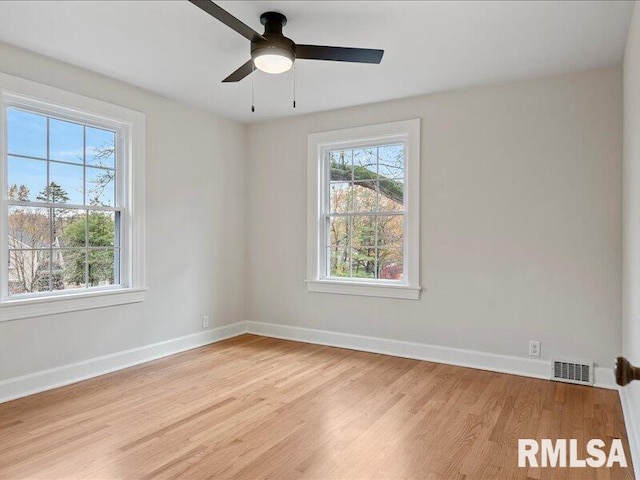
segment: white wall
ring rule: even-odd
[[[621,286],[622,79],[619,67],[548,78],[424,96],[258,124],[249,127],[246,178],[248,320],[289,325],[526,357],[529,339],[542,340],[542,359],[557,355],[591,359],[608,368],[620,350]],[[308,293],[304,284],[306,261],[306,139],[307,133],[422,117],[421,240],[421,283],[425,290],[419,301]]]
[[[623,238],[623,301],[622,346],[624,355],[634,364],[640,365],[640,8],[636,2],[628,38],[624,61],[624,165],[623,169],[624,187],[623,191],[624,205]],[[640,382],[631,383],[621,392],[625,408],[626,422],[630,440],[636,448],[634,462],[640,478]]]
[[[211,314],[211,328],[244,320],[243,294],[244,202],[243,188],[245,127],[105,77],[27,52],[5,44],[0,44],[0,71],[145,112],[147,129],[146,155],[146,213],[147,283],[150,288],[145,303],[0,323],[0,380],[182,336],[201,331],[201,314]]]

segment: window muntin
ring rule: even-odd
[[[118,168],[121,163],[117,129],[107,125],[99,125],[78,119],[65,118],[19,106],[8,106],[5,111],[6,131],[6,181],[7,235],[5,239],[8,259],[5,294],[9,298],[21,298],[26,296],[72,292],[100,287],[121,286],[121,250],[123,207],[120,183],[122,175]]]
[[[377,144],[373,142],[349,147],[325,149],[323,162],[324,176],[327,180],[324,185],[322,242],[324,246],[323,269],[322,278],[406,284],[405,232],[406,228],[405,208],[406,141],[401,139]]]

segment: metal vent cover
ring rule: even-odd
[[[593,361],[578,361],[555,358],[551,358],[551,379],[558,381],[586,385],[593,385]]]

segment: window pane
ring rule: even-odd
[[[19,201],[36,201],[38,196],[42,196],[46,197],[47,173],[47,161],[26,159],[18,157],[8,157],[8,199]]]
[[[352,152],[341,150],[337,151],[329,152],[329,159],[330,177],[331,181],[352,181]]]
[[[7,120],[8,118],[7,131],[8,153],[12,154],[43,158],[47,158],[47,121],[46,117],[13,108],[7,109]]]
[[[379,180],[379,211],[404,211],[404,182],[401,180]]]
[[[352,211],[352,184],[347,182],[331,182],[329,189],[329,193],[330,213],[348,213]]]
[[[87,249],[75,249],[54,250],[54,279],[63,283],[63,289],[72,289],[85,287],[85,268],[87,253]]]
[[[404,145],[400,144],[390,145],[378,147],[378,171],[381,177],[395,179],[402,179],[404,175]]]
[[[12,250],[9,251],[9,260],[8,277],[9,295],[50,291],[49,259],[49,250],[44,250],[31,249],[18,251]]]
[[[102,286],[113,285],[115,280],[115,273],[114,250],[108,249],[102,250],[89,250],[89,263],[88,267],[89,277],[89,286]]]
[[[347,246],[350,245],[350,218],[346,217],[332,217],[328,220],[329,224],[329,228],[327,241],[329,245],[343,245]]]
[[[375,233],[376,235],[375,226],[375,216],[354,216],[352,219],[352,245],[355,247],[376,247]]]
[[[352,277],[357,278],[375,278],[375,247],[359,247],[361,248],[354,247],[352,250]]]
[[[64,272],[63,268],[64,262],[59,250],[53,250],[50,254],[52,254],[51,259],[50,272],[51,290],[54,291],[60,290],[64,290],[66,287],[64,280]]]
[[[352,218],[352,249],[351,253],[352,259],[352,276],[359,278],[375,278],[375,216],[358,216]]]
[[[89,224],[88,230],[89,236],[89,246],[99,247],[116,246],[115,238],[116,236],[116,212],[90,211],[88,216]]]
[[[8,247],[12,249],[39,248],[48,248],[50,245],[50,228],[49,209],[45,208],[14,206],[10,206],[8,210]]]
[[[32,292],[44,292],[53,290],[57,290],[61,288],[60,282],[52,281],[50,259],[50,252],[48,251],[40,250],[35,252],[23,251],[23,257],[34,253],[37,264],[32,286]]]
[[[115,206],[115,170],[86,167],[86,204],[90,205]]]
[[[347,277],[350,275],[350,241],[351,221],[349,217],[333,217],[328,220],[328,235],[327,240],[329,244],[327,248],[327,257],[329,264],[329,269],[328,276]]]
[[[354,181],[374,180],[378,178],[377,169],[377,147],[370,147],[372,148],[354,149],[353,154],[353,169]]]
[[[350,254],[349,247],[345,245],[337,245],[335,246],[327,247],[327,257],[329,260],[329,270],[328,275],[332,277],[350,277]]]
[[[84,129],[82,125],[75,123],[50,118],[49,123],[49,159],[65,161],[83,164]]]
[[[53,247],[57,248],[62,247],[85,247],[86,229],[86,211],[77,209],[53,209],[52,221],[53,225]]]
[[[390,216],[377,216],[377,228],[378,234],[377,238],[378,242],[377,247],[387,247],[391,246],[396,247],[402,247],[404,238],[404,219],[403,215],[394,215]]]
[[[353,188],[353,212],[375,212],[377,209],[377,181],[367,181],[363,182],[355,182]]]
[[[56,203],[67,203],[83,205],[83,186],[84,168],[80,165],[72,165],[50,162],[49,202]]]
[[[400,248],[384,248],[377,251],[378,274],[377,278],[389,280],[402,280],[403,276],[403,250]]]
[[[90,127],[86,127],[86,161],[87,165],[102,166],[102,167],[115,168],[115,133],[111,131],[94,128]]]

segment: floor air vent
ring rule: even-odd
[[[551,363],[552,371],[552,380],[587,385],[593,385],[593,362],[578,362],[560,359],[552,359]]]

